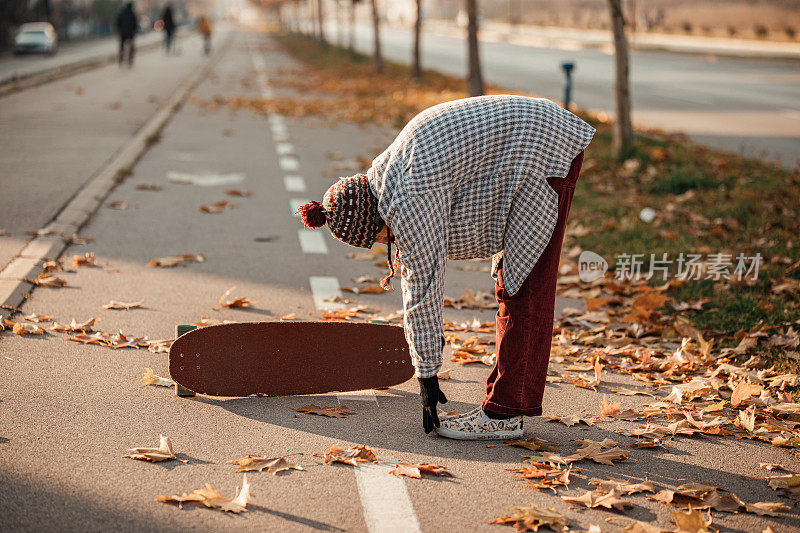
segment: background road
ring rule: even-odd
[[[787,167],[794,167],[800,160],[800,60],[751,59],[657,51],[632,51],[631,56],[631,87],[634,121],[642,127],[687,133],[697,140],[708,145],[744,155],[778,160]],[[560,65],[565,61],[575,62],[573,101],[581,108],[613,114],[614,57],[610,48],[585,47],[577,40],[566,39],[559,45],[551,39],[546,47],[495,32],[483,32],[481,56],[486,81],[512,90],[529,92],[560,101],[563,97],[564,78]],[[437,29],[424,30],[422,46],[423,67],[459,76],[466,75],[466,40],[461,31]],[[386,58],[407,64],[411,58],[412,30],[394,28],[384,25],[382,29],[383,49]],[[358,27],[356,45],[360,52],[372,54],[372,28],[364,23]],[[328,38],[336,40],[336,25],[328,25]]]
[[[106,348],[67,342],[59,335],[25,337],[0,335],[0,517],[6,530],[219,531],[507,531],[487,523],[513,504],[554,507],[585,528],[594,523],[607,532],[629,524],[601,510],[574,510],[555,495],[527,488],[506,469],[519,467],[527,450],[436,438],[421,433],[418,387],[414,380],[388,390],[348,395],[278,398],[178,398],[168,389],[141,386],[138,381],[146,366],[168,376],[167,355],[140,350]],[[62,323],[99,316],[98,330],[159,339],[172,337],[175,324],[197,321],[205,316],[218,320],[272,320],[289,313],[313,320],[354,276],[383,274],[372,262],[345,258],[350,249],[323,231],[304,231],[292,212],[297,203],[320,197],[332,182],[330,153],[349,161],[386,145],[393,135],[379,128],[277,116],[264,117],[213,105],[214,97],[294,95],[269,81],[298,66],[264,34],[237,32],[218,63],[167,125],[159,138],[81,231],[92,243],[71,246],[63,255],[68,265],[73,254],[96,253],[97,265],[59,273],[69,284],[63,289],[35,289],[22,311],[49,314]],[[612,467],[581,462],[565,495],[582,495],[592,479],[647,477],[668,487],[690,480],[714,483],[752,502],[778,499],[764,481],[760,461],[795,465],[787,450],[748,440],[678,438],[658,450],[631,450],[633,460]],[[156,495],[188,492],[208,482],[227,496],[243,481],[226,462],[250,452],[275,457],[294,452],[306,471],[274,476],[265,472],[249,475],[257,501],[240,517],[187,505],[185,510],[152,501]],[[36,125],[38,103],[63,95],[81,102],[83,113],[107,120],[106,104],[119,96],[89,89],[89,82],[125,93],[117,81],[132,74],[114,66],[14,95],[15,123],[66,128],[76,117],[52,112],[49,124]],[[575,439],[615,439],[627,449],[632,441],[615,432],[638,425],[619,421],[572,428],[531,417],[525,421],[528,434],[553,441],[564,454],[576,450]],[[151,90],[162,96],[177,79],[206,63],[202,56],[187,54],[178,58],[142,57],[141,85],[130,93],[140,99]],[[488,366],[457,367],[452,379],[442,384],[450,410],[466,411],[483,397]],[[555,415],[599,412],[600,394],[564,384],[548,384],[544,412]],[[323,465],[312,453],[325,451],[335,443],[372,445],[385,463],[359,468]],[[716,513],[714,525],[742,531],[797,529],[800,523],[793,514],[775,518]],[[83,143],[103,144],[94,137],[117,123],[122,127],[108,138],[124,145],[124,129],[133,130],[135,114],[125,119],[71,127],[77,158],[92,153]],[[190,462],[149,464],[121,457],[127,448],[157,445],[159,432],[170,436],[180,457]],[[445,464],[455,477],[444,479],[399,479],[388,475],[388,460]],[[487,272],[449,270],[445,294],[456,297],[466,288],[487,290],[493,285]],[[32,153],[19,171],[28,169],[32,188],[62,187],[48,170],[52,164],[46,152]],[[637,495],[628,516],[669,528],[668,508]],[[292,410],[309,403],[352,406],[358,413],[344,420],[298,415]],[[203,253],[207,261],[169,270],[147,266],[150,259],[182,253]],[[401,306],[398,292],[350,297],[387,315]],[[215,310],[220,295],[234,285],[234,295],[257,301],[253,308]],[[493,320],[493,311],[447,310],[446,320]],[[144,307],[121,312],[101,308],[111,299],[129,302],[145,299]],[[200,212],[199,207],[226,198],[237,205],[217,215]],[[36,204],[15,215],[37,225]],[[607,375],[607,385],[638,386],[622,376]],[[226,196],[230,187],[252,190],[250,198]],[[5,205],[28,198],[24,191],[6,195]],[[622,410],[641,403],[641,398],[623,397]],[[189,184],[169,180],[176,174],[198,178]],[[0,208],[0,225],[15,223]],[[110,201],[124,202],[127,209],[109,209]],[[44,196],[42,210],[52,209],[55,202]],[[22,180],[5,173],[4,183]],[[71,187],[79,182],[77,165]]]

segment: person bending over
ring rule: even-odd
[[[557,271],[565,227],[584,153],[596,130],[550,100],[510,95],[498,95],[462,99],[433,106],[411,120],[387,149],[373,161],[368,173],[342,178],[328,189],[321,202],[309,202],[298,210],[306,227],[319,228],[326,223],[334,237],[352,246],[370,248],[377,242],[388,244],[389,274],[380,284],[388,290],[396,268],[400,266],[405,333],[420,386],[424,431],[455,439],[500,439],[521,437],[523,430],[523,416],[540,416],[552,336]],[[491,257],[498,309],[496,320],[496,363],[488,378],[484,402],[465,414],[439,417],[436,405],[447,401],[437,382],[444,349],[443,306],[446,259],[462,260]],[[398,252],[393,262],[391,255],[392,243]]]

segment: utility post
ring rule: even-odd
[[[572,73],[576,65],[572,62],[564,62],[560,65],[565,75],[564,109],[570,110],[571,101],[572,85]]]

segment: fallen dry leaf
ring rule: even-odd
[[[708,527],[711,523],[711,518],[705,519],[701,511],[694,509],[690,509],[686,512],[675,510],[670,510],[677,528],[676,533],[708,533]]]
[[[135,186],[135,189],[139,190],[158,191],[162,190],[163,187],[161,185],[154,183],[140,183]]]
[[[770,471],[777,470],[784,470],[785,468],[783,465],[774,463],[765,463],[761,462],[763,463],[759,463],[759,467]]]
[[[205,261],[205,257],[201,254],[185,254],[177,256],[170,256],[152,260],[147,265],[165,268],[179,266],[184,266],[189,263],[201,263]]]
[[[175,382],[173,380],[156,375],[152,369],[153,368],[146,367],[143,377],[139,380],[146,386],[155,386],[170,387],[175,385]]]
[[[528,531],[538,531],[540,527],[547,527],[554,531],[558,531],[567,527],[567,523],[563,516],[554,508],[546,508],[533,505],[526,507],[507,507],[515,512],[493,520],[488,524],[496,524],[514,526],[516,530],[521,532]]]
[[[248,300],[246,297],[236,297],[229,301],[225,301],[225,299],[236,287],[234,286],[229,289],[220,297],[219,302],[219,308],[214,309],[227,308],[244,308],[249,307],[255,304],[257,302]]]
[[[37,325],[33,324],[13,323],[12,329],[12,333],[16,335],[39,335],[47,333],[43,328]]]
[[[611,417],[615,415],[620,413],[620,402],[608,402],[606,394],[604,393],[600,410],[602,416]]]
[[[359,462],[377,462],[377,457],[372,449],[364,445],[356,445],[344,450],[339,444],[334,444],[329,451],[324,454],[324,464],[330,464],[339,462],[354,466]]]
[[[573,415],[555,416],[548,416],[547,419],[549,421],[556,422],[560,422],[564,424],[569,427],[571,427],[577,424],[584,424],[589,426],[593,426],[597,419],[596,417],[582,417],[578,414],[571,414]]]
[[[216,201],[209,205],[204,205],[200,206],[199,211],[211,214],[216,214],[221,212],[235,207],[235,204],[227,200],[219,200],[221,201]]]
[[[395,476],[404,476],[421,479],[422,474],[429,474],[433,476],[453,476],[446,467],[429,463],[406,463],[400,462],[395,464],[395,468],[388,473]]]
[[[235,498],[228,498],[224,497],[209,484],[206,483],[205,488],[195,490],[190,494],[174,495],[172,496],[160,495],[155,498],[155,501],[166,503],[178,503],[180,509],[185,502],[195,502],[202,503],[209,508],[217,508],[223,511],[237,513],[246,511],[246,506],[249,502],[252,496],[249,483],[246,474],[244,474],[242,488],[237,490]]]
[[[73,267],[91,266],[95,265],[95,254],[91,252],[87,252],[82,255],[73,255]]]
[[[610,510],[624,511],[628,507],[633,507],[633,503],[623,500],[618,497],[622,494],[613,489],[606,493],[595,491],[588,491],[579,497],[561,497],[564,502],[574,505],[582,505],[588,508],[597,508],[601,507]]]
[[[36,322],[38,323],[51,321],[54,318],[51,316],[43,315],[41,314],[33,313],[28,315],[23,316],[23,319],[32,322]]]
[[[145,301],[145,298],[137,302],[131,302],[129,303],[112,300],[107,304],[103,305],[103,309],[112,310],[129,310],[133,308],[140,308]]]
[[[544,451],[555,452],[559,450],[552,446],[552,442],[534,437],[531,438],[526,440],[507,440],[499,444],[487,444],[486,447],[509,446],[515,446],[525,448],[532,451]]]
[[[305,470],[302,466],[293,464],[286,461],[286,457],[298,454],[290,454],[285,456],[269,458],[265,456],[252,454],[248,454],[245,456],[239,457],[227,463],[237,465],[235,472],[260,471],[266,470],[274,475],[289,470]]]
[[[40,272],[32,283],[37,286],[51,288],[64,288],[67,284],[66,280],[55,275],[49,272]]]
[[[303,413],[312,414],[334,418],[344,418],[357,412],[350,409],[345,405],[320,407],[314,404],[310,404],[293,410],[296,412]]]
[[[174,454],[172,444],[170,439],[162,434],[160,437],[160,444],[159,448],[137,448],[126,450],[130,452],[122,457],[153,462],[159,462],[172,459],[175,459],[184,463],[189,461],[180,459]]]
[[[629,481],[624,481],[612,479],[593,482],[591,484],[596,486],[596,491],[605,493],[615,489],[621,495],[633,494],[641,492],[648,492],[655,493],[655,487],[649,480],[645,479],[645,481],[640,483],[632,483]]]
[[[74,317],[68,326],[55,321],[52,322],[51,331],[72,333],[77,332],[88,332],[93,331],[94,326],[101,318],[95,317],[82,322],[78,323]]]
[[[124,210],[128,209],[129,205],[129,203],[125,201],[112,201],[107,204],[108,208],[120,210]]]
[[[341,290],[345,292],[348,292],[356,294],[382,294],[386,292],[383,288],[378,285],[368,285],[361,287],[342,287]]]
[[[438,372],[437,377],[441,380],[446,380],[451,379],[451,375],[454,370],[455,369],[448,369],[446,370],[442,370]]]
[[[628,459],[629,452],[623,450],[618,447],[615,441],[608,439],[599,442],[588,439],[580,440],[581,445],[577,451],[572,455],[563,459],[568,462],[575,462],[590,459],[600,464],[613,465],[613,461],[618,461]]]
[[[761,516],[765,515],[770,516],[779,516],[778,512],[787,512],[792,510],[792,507],[782,502],[759,502],[751,504],[746,504],[746,511]]]
[[[232,189],[228,189],[225,193],[231,196],[244,197],[248,197],[252,195],[253,193],[254,192],[250,190],[246,190],[234,188]]]

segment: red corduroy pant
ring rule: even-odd
[[[501,264],[498,270],[495,291],[499,306],[496,327],[496,344],[497,362],[487,381],[487,394],[482,407],[490,411],[504,415],[538,416],[542,414],[542,403],[550,354],[554,318],[556,285],[563,238],[576,184],[583,160],[583,151],[572,162],[568,175],[563,178],[548,178],[548,182],[558,195],[558,218],[551,239],[532,270],[517,293],[511,297],[504,289]]]

